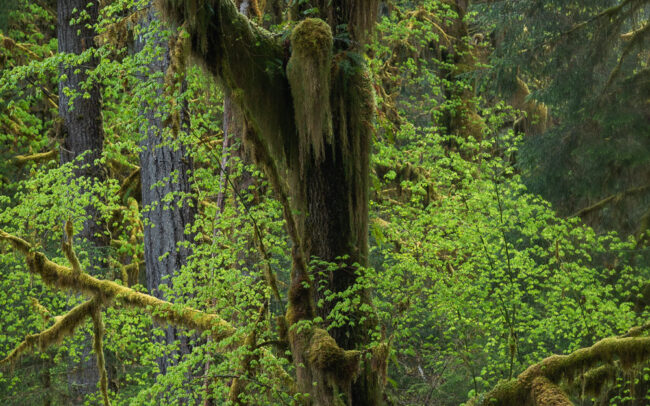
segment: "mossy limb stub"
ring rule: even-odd
[[[322,159],[324,154],[323,149],[326,142],[331,144],[332,136],[332,116],[329,97],[330,89],[330,70],[333,48],[333,39],[331,29],[328,24],[319,19],[308,18],[297,25],[294,29],[291,37],[292,53],[287,66],[287,76],[291,89],[294,107],[296,125],[299,137],[300,167],[304,168],[306,162],[310,162],[311,153],[318,162]]]
[[[321,370],[330,373],[332,377],[338,380],[346,381],[351,378],[354,379],[358,373],[360,361],[360,352],[352,350],[345,350],[338,346],[336,342],[325,329],[315,328],[310,342],[308,359],[312,365]]]

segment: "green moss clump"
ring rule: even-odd
[[[329,97],[330,89],[330,69],[332,57],[333,41],[330,25],[319,19],[308,18],[297,25],[294,29],[291,37],[292,53],[288,63],[286,71],[292,93],[296,125],[299,137],[299,149],[300,169],[304,169],[306,162],[310,162],[312,157],[318,162],[322,160],[324,153],[324,144],[332,142],[332,116]]]
[[[483,403],[484,406],[520,406],[525,405],[528,399],[528,394],[522,386],[517,380],[512,380],[505,382],[499,383],[494,389],[487,394],[484,402]]]
[[[560,388],[545,377],[541,376],[534,379],[532,383],[531,392],[533,404],[541,406],[573,406],[573,403],[569,400],[567,396]]]
[[[347,382],[354,379],[358,373],[360,364],[360,352],[352,350],[343,350],[329,334],[326,330],[315,328],[310,343],[308,353],[308,359],[311,365],[325,372],[336,381]]]

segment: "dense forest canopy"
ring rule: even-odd
[[[644,405],[650,403],[650,237],[650,29],[650,0],[547,1],[385,0],[14,0],[2,2],[0,17],[0,404],[15,405]]]

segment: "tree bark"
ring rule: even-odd
[[[177,139],[178,131],[186,131],[188,118],[182,108],[178,114],[178,118],[163,120],[158,112],[166,110],[160,104],[143,108],[144,126],[140,157],[144,226],[144,248],[146,283],[148,291],[157,298],[164,298],[164,293],[159,288],[162,284],[172,288],[172,278],[186,263],[191,250],[182,244],[193,240],[192,236],[185,233],[187,226],[193,223],[196,212],[196,204],[187,198],[191,190],[190,175],[193,165],[186,146]],[[161,72],[168,74],[171,64],[170,46],[161,38],[157,36],[155,45],[164,48],[162,57],[152,60],[148,67],[150,75]],[[189,352],[186,337],[180,335],[176,327],[167,326],[163,343],[170,344],[180,340],[181,344],[180,353],[185,354]],[[160,357],[158,362],[162,374],[172,365],[172,354]],[[153,8],[141,23],[144,28],[158,19]],[[156,100],[161,100],[165,91],[162,77],[157,82],[157,91]],[[144,47],[144,39],[136,39],[135,51],[141,51]],[[173,124],[168,124],[176,120],[180,123],[181,128],[174,128]],[[154,80],[149,77],[142,80]]]
[[[95,161],[102,156],[104,135],[102,119],[100,87],[96,82],[88,83],[89,74],[97,65],[97,58],[91,57],[80,65],[62,64],[60,68],[61,78],[59,82],[59,113],[61,120],[61,134],[63,138],[60,148],[60,160],[62,164],[71,162],[84,153],[83,158],[78,162],[74,173],[76,177],[84,177],[101,181],[105,179],[104,167]],[[58,48],[59,54],[68,54],[79,55],[88,50],[93,48],[95,32],[93,25],[98,21],[98,4],[80,0],[57,0],[57,24]],[[96,247],[106,246],[106,237],[101,235],[102,229],[95,206],[89,205],[86,209],[87,219],[79,233],[80,236],[90,242]],[[79,20],[82,11],[87,12],[87,17],[70,26],[72,19]]]
[[[97,59],[92,56],[82,64],[64,64],[60,65],[59,98],[60,132],[63,138],[60,148],[60,162],[63,164],[75,161],[74,177],[78,179],[83,178],[100,181],[105,179],[103,166],[95,161],[101,158],[104,138],[101,108],[101,100],[99,84],[95,82],[88,84],[89,74],[97,65]],[[98,4],[80,0],[57,0],[57,27],[58,49],[60,54],[79,55],[93,47],[95,33],[93,25],[98,21]],[[85,338],[81,352],[81,360],[74,370],[68,372],[68,380],[72,401],[76,404],[82,404],[84,396],[95,391],[95,385],[99,376],[95,366],[90,337]],[[97,208],[90,203],[84,210],[86,218],[78,235],[89,244],[85,247],[94,267],[100,267],[102,255],[99,250],[107,246],[107,238],[102,233],[102,228]],[[87,17],[81,18],[82,12],[87,13]],[[83,154],[83,159],[75,160]],[[73,19],[78,21],[71,25]]]
[[[185,27],[190,34],[193,52],[233,95],[233,99],[244,113],[247,125],[244,141],[258,165],[262,167],[283,206],[288,231],[293,243],[293,262],[286,319],[290,327],[288,337],[296,372],[298,390],[309,395],[308,403],[315,405],[378,405],[383,401],[383,372],[376,367],[385,363],[375,359],[373,348],[369,348],[371,331],[376,327],[375,318],[356,309],[345,310],[351,322],[326,331],[331,313],[342,298],[336,298],[317,306],[325,291],[338,293],[351,289],[350,295],[359,299],[359,304],[369,305],[369,291],[355,286],[367,260],[368,185],[370,145],[374,107],[371,83],[359,50],[374,22],[378,6],[375,0],[356,2],[346,0],[316,1],[322,19],[305,19],[294,28],[290,46],[248,21],[230,0],[190,1],[181,3],[165,0],[160,2],[167,18]],[[322,261],[338,264],[334,268],[308,265],[313,255]],[[348,37],[349,41],[334,40],[333,30],[337,37]],[[324,319],[323,323],[313,323],[317,315]],[[309,328],[298,327],[304,322]]]

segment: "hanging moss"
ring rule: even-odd
[[[157,0],[158,7],[162,10],[165,18],[178,26],[182,25],[189,35],[192,53],[198,63],[202,65],[223,83],[225,89],[241,97],[234,97],[247,122],[264,142],[266,148],[279,163],[286,155],[289,162],[297,155],[297,143],[291,94],[285,73],[286,50],[280,38],[276,37],[241,14],[231,0]]]
[[[175,97],[175,93],[182,91],[182,85],[184,81],[190,51],[189,34],[182,29],[178,34],[170,37],[168,46],[170,59],[170,62],[165,73],[164,79],[165,91],[169,96],[168,101],[171,112],[163,124],[163,126],[171,128],[173,136],[177,137],[181,129],[181,110],[178,106],[178,97]]]
[[[539,394],[546,393],[550,398],[560,402],[561,398],[556,389],[549,387],[545,380],[556,386],[561,381],[572,383],[585,371],[597,368],[602,364],[610,364],[616,358],[620,359],[620,364],[623,369],[629,369],[639,363],[650,359],[650,337],[612,337],[601,340],[590,347],[580,349],[568,355],[554,355],[528,368],[514,380],[497,385],[493,390],[486,395],[485,405],[497,404],[502,405],[541,405],[545,403],[533,403],[535,393]],[[536,384],[537,392],[533,391]],[[553,404],[566,404],[564,403],[549,403]]]
[[[531,386],[533,405],[538,406],[573,406],[573,403],[569,400],[567,396],[558,386],[554,384],[545,377],[541,376],[534,379]]]
[[[185,25],[187,30],[193,37],[198,49],[202,52],[207,52],[208,33],[210,25],[215,13],[214,9],[217,7],[218,0],[207,1],[197,0],[156,0],[156,5],[163,13],[163,15],[167,20],[172,21],[180,25]]]
[[[370,80],[361,53],[343,52],[332,58],[334,50],[332,27],[342,30],[350,29],[349,36],[338,42],[338,49],[359,49],[375,22],[378,0],[321,2],[322,20],[308,19],[298,25],[292,34],[291,48],[240,14],[231,0],[159,0],[167,18],[184,27],[190,35],[193,53],[209,71],[217,77],[243,113],[247,129],[244,136],[246,146],[267,174],[282,203],[289,233],[293,242],[292,253],[293,263],[286,316],[288,337],[300,391],[307,393],[315,404],[336,404],[340,396],[352,398],[352,380],[359,372],[360,352],[343,350],[325,330],[312,330],[296,323],[313,320],[315,313],[312,277],[307,262],[311,256],[312,238],[306,220],[315,218],[319,205],[328,204],[322,198],[309,199],[305,180],[310,176],[330,182],[311,196],[323,196],[333,190],[329,169],[336,171],[336,186],[341,186],[342,202],[336,209],[349,217],[340,228],[342,245],[354,260],[364,266],[367,260],[368,179],[369,157],[374,115],[374,98]],[[364,344],[356,331],[349,348]],[[364,374],[375,376],[366,362],[361,381],[368,387]],[[367,332],[366,325],[357,328]],[[363,302],[368,303],[364,291]]]
[[[146,16],[149,11],[147,7],[143,9],[138,10],[119,20],[114,23],[110,24],[103,29],[101,33],[94,38],[95,43],[99,46],[107,44],[111,44],[114,49],[122,49],[128,46],[133,40],[133,31],[136,25]]]
[[[332,56],[333,41],[330,27],[323,20],[310,18],[298,24],[294,29],[291,37],[292,53],[287,66],[287,76],[291,89],[293,100],[296,126],[298,131],[299,139],[300,168],[304,171],[305,162],[312,161],[319,162],[323,159],[325,143],[332,144],[332,116],[329,99],[330,77],[330,67]]]
[[[349,203],[351,237],[355,239],[347,244],[351,247],[357,247],[359,262],[363,267],[367,258],[368,200],[369,190],[369,163],[375,108],[375,101],[369,73],[360,54],[345,52],[335,56],[332,71],[332,84],[331,99],[333,115],[338,118],[334,123],[334,131],[336,135],[337,150],[341,155],[339,159],[344,168],[348,189],[352,194]]]
[[[294,0],[291,15],[293,20],[297,20],[302,17],[304,9],[313,5],[318,11],[319,17],[328,23],[332,27],[342,30],[335,34],[349,37],[349,41],[346,42],[346,48],[359,48],[366,43],[369,39],[377,19],[379,4],[379,0],[318,0],[308,3]]]
[[[600,395],[607,384],[615,381],[616,377],[616,368],[611,364],[606,364],[590,370],[583,375],[581,384],[583,393],[595,397]]]

